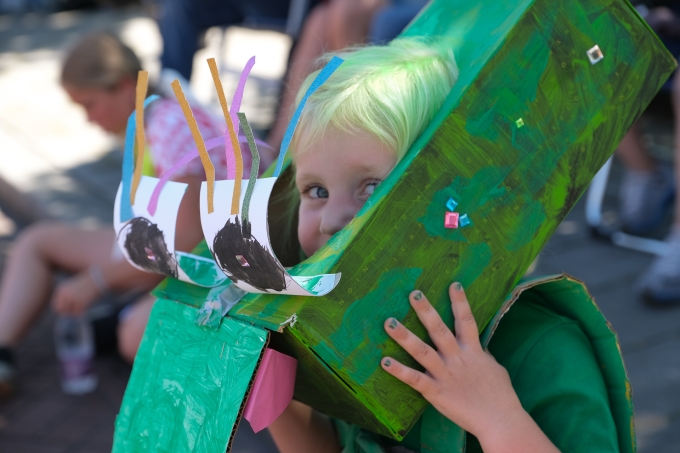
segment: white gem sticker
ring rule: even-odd
[[[602,52],[598,45],[596,45],[587,51],[587,55],[590,61],[593,65],[599,62],[604,57]]]

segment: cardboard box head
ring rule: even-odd
[[[557,3],[545,0],[511,2],[447,0],[432,0],[402,35],[441,37],[450,42],[460,70],[459,78],[437,115],[404,158],[376,190],[356,218],[311,257],[286,272],[294,276],[342,275],[334,290],[320,297],[247,293],[224,319],[277,332],[271,335],[271,346],[299,359],[295,397],[322,412],[400,440],[414,424],[428,403],[416,392],[380,369],[380,358],[388,354],[411,366],[417,365],[383,330],[383,321],[392,315],[423,339],[427,334],[408,304],[408,294],[416,288],[423,291],[449,325],[453,325],[447,291],[450,282],[459,281],[464,286],[480,329],[484,328],[627,131],[674,69],[675,61],[628,2],[621,0],[567,0]],[[218,299],[224,285],[208,289],[168,278],[157,291],[162,298],[195,307]],[[282,207],[273,196],[269,208],[269,228],[272,233],[285,230],[275,222]],[[286,190],[290,171],[284,170],[273,192]],[[285,248],[273,241],[276,253]],[[135,373],[146,372],[136,365]]]
[[[382,322],[392,315],[423,338],[426,333],[408,304],[408,293],[416,288],[425,292],[447,323],[452,323],[447,288],[452,281],[462,282],[482,330],[631,126],[673,70],[676,62],[628,2],[615,0],[550,2],[545,0],[515,2],[435,0],[404,30],[403,36],[444,36],[451,40],[461,74],[440,112],[353,221],[314,255],[290,271],[298,275],[343,273],[337,287],[324,297],[291,297],[248,294],[228,315],[284,333],[271,341],[300,360],[296,397],[323,412],[394,438],[402,438],[427,404],[421,396],[379,368],[380,358],[387,354],[415,367],[414,361],[385,335]],[[458,212],[459,228],[447,228],[445,221],[448,212]],[[277,206],[270,206],[270,230],[277,228],[273,220]],[[470,223],[462,228],[459,221],[464,214]]]

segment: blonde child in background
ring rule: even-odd
[[[49,301],[56,312],[63,314],[81,314],[98,298],[110,291],[121,293],[133,291],[148,293],[163,277],[141,271],[131,266],[118,251],[113,227],[84,229],[77,226],[51,222],[41,222],[26,228],[12,246],[0,283],[0,396],[9,394],[13,389],[17,373],[13,350]],[[83,37],[70,51],[64,61],[61,76],[61,84],[72,100],[84,108],[88,121],[123,139],[128,118],[134,110],[137,74],[142,69],[138,57],[115,36],[106,32]],[[150,105],[145,116],[145,126],[148,145],[148,173],[161,175],[195,145],[179,105],[174,99],[161,98]],[[197,200],[204,171],[197,159],[176,173],[172,179],[190,185],[179,209],[177,224],[177,249],[190,251],[203,237]],[[139,298],[121,318],[118,328],[118,350],[128,362],[134,359],[154,299],[147,294]],[[199,106],[194,106],[193,111],[205,139],[223,135],[223,126]],[[215,149],[211,154],[219,178],[226,178],[226,160],[223,150]],[[54,272],[64,272],[71,275],[53,288]]]

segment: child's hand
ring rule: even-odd
[[[513,388],[507,371],[487,352],[482,349],[479,339],[477,326],[461,285],[456,282],[450,286],[449,291],[455,322],[456,335],[446,326],[439,315],[419,290],[410,293],[410,301],[420,320],[426,328],[436,349],[428,345],[393,318],[386,320],[385,329],[389,335],[425,368],[425,372],[420,372],[406,366],[389,357],[383,358],[381,363],[384,370],[421,393],[438,411],[467,431],[477,436],[483,446],[499,445],[508,439],[504,434],[520,434],[527,424],[534,425],[529,431],[535,431],[538,427],[524,410]]]
[[[88,307],[93,303],[99,294],[96,287],[93,283],[87,272],[81,272],[56,286],[52,300],[52,306],[55,312],[64,315],[78,316],[85,312]]]

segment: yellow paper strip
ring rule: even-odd
[[[207,60],[216,89],[219,100],[228,129],[235,159],[235,181],[233,195],[232,199],[231,214],[235,215],[239,214],[239,209],[243,169],[243,163],[240,145],[238,139],[231,116],[229,112],[226,100],[216,64],[215,59],[211,58]]]
[[[136,151],[135,167],[131,184],[130,203],[134,205],[136,193],[142,175],[142,171],[145,148],[144,110],[144,101],[146,97],[148,86],[148,72],[143,70],[138,72],[138,76],[136,88],[136,100],[135,105],[136,119]]]
[[[177,99],[181,107],[199,152],[199,156],[205,170],[208,189],[208,213],[214,212],[214,206],[213,202],[214,196],[215,169],[211,161],[193,113],[185,96],[178,80],[174,80],[171,85]]]

